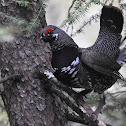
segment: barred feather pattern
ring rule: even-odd
[[[90,50],[92,50],[97,51],[106,55],[112,58],[113,59],[117,59],[118,56],[120,51],[119,52],[119,48],[121,37],[121,35],[110,31],[111,30],[107,27],[101,27],[98,38],[97,39],[94,45],[88,48]]]
[[[92,88],[89,88],[100,94],[104,92],[104,91],[112,86],[112,85],[118,80],[114,78],[111,76],[107,76],[109,75],[102,74],[87,66],[88,65],[83,64],[83,69],[81,69],[83,74],[83,78],[85,75],[86,78],[88,78],[86,82],[84,79],[83,79],[82,83],[80,84],[84,86],[81,87],[85,87],[83,88],[87,89],[87,85],[88,85]]]
[[[83,71],[83,69],[82,65],[79,59],[79,57],[76,57],[76,59],[74,59],[72,63],[68,66],[61,68],[62,69],[57,68],[53,68],[55,72],[54,73],[54,74],[58,79],[59,80],[68,86],[76,88],[80,88],[84,87],[84,88],[89,88],[89,89],[93,86],[88,86],[91,84],[88,84],[88,82],[91,83],[90,80],[87,79],[89,78],[82,75],[86,75],[84,74],[88,75],[88,71],[84,71],[86,70]],[[82,76],[83,76],[83,78],[87,84],[87,85],[86,87],[81,83],[83,81],[80,81],[80,80]],[[84,72],[86,73],[83,73]]]
[[[116,79],[111,76],[109,76],[99,73],[92,69],[93,70],[89,72],[91,72],[92,86],[93,86],[92,89],[96,92],[100,94],[102,93],[113,85],[117,80],[118,79]]]
[[[53,68],[55,72],[54,73],[54,74],[58,79],[59,80],[68,86],[76,88],[78,88],[91,89],[98,93],[102,93],[107,89],[113,85],[116,81],[116,79],[115,79],[110,76],[109,76],[99,73],[85,65],[80,62],[80,61],[78,56],[71,64],[70,66],[65,67],[61,68],[63,69]]]

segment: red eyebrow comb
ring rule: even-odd
[[[50,28],[49,28],[45,31],[45,35],[46,33],[47,35],[50,30],[51,32],[54,31]]]

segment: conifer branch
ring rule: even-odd
[[[34,20],[31,20],[34,22],[30,22],[30,25],[28,27],[28,31],[31,32],[34,27],[35,27],[36,23],[38,20],[43,8],[42,4],[41,7],[37,16]],[[39,23],[40,23],[40,22],[39,21]]]
[[[9,15],[3,12],[0,12],[0,15],[4,17],[9,21],[13,23],[12,24],[19,26],[19,27],[26,26],[22,28],[24,28],[24,29],[20,31],[25,31],[32,32],[32,30],[39,26],[40,22],[39,17],[43,16],[44,13],[42,12],[46,12],[43,10],[47,7],[46,6],[45,2],[48,2],[44,0],[42,1],[43,0],[38,0],[40,1],[40,5],[39,3],[40,7],[40,9],[36,18],[35,19],[31,19],[31,21],[29,21],[29,22],[23,19],[12,16]],[[22,7],[30,8],[31,3],[32,4],[36,4],[35,3],[27,1],[15,0],[17,1],[13,1],[15,2],[21,6]]]
[[[97,13],[97,14],[90,16],[92,17],[88,19],[90,20],[84,22],[80,28],[76,30],[77,31],[73,34],[71,35],[74,36],[77,34],[81,33],[85,27],[89,24],[91,24],[92,21],[96,21],[97,23],[97,21],[100,17],[100,13]]]
[[[126,12],[126,3],[122,4],[119,4],[119,8],[122,10],[125,10]]]
[[[15,0],[15,3],[22,7],[24,7],[28,9],[31,9],[31,5],[35,5],[35,3],[33,1],[31,2],[27,0],[22,0],[24,1],[20,0]]]
[[[70,15],[70,11],[76,1],[77,0],[73,0],[71,5],[68,10],[68,18]]]
[[[0,12],[0,15],[4,17],[8,20],[12,22],[13,24],[22,25],[28,24],[26,23],[28,22],[20,18],[17,18],[13,16],[11,16],[3,12]]]
[[[46,8],[46,4],[45,6],[44,1],[40,0],[39,0],[40,8],[38,14],[36,18],[31,20],[29,23],[28,27],[25,29],[28,30],[30,32],[32,32],[32,30],[39,26],[40,22],[39,17],[40,17],[44,14],[45,10],[44,9]],[[42,12],[43,12],[43,13],[42,14]]]
[[[86,16],[85,15],[89,10],[92,4],[98,5],[97,4],[104,6],[105,4],[105,3],[98,0],[91,0],[87,2],[83,0],[84,1],[80,0],[82,1],[73,0],[71,5],[68,10],[68,15],[66,20],[64,20],[60,27],[62,27],[67,26],[67,23],[69,28],[69,25],[71,25],[77,22],[77,20],[78,22],[81,17],[82,19],[82,16]]]

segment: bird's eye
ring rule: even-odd
[[[51,34],[53,32],[49,31],[48,34]]]

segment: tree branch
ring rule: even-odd
[[[48,92],[49,91],[53,93],[57,96],[61,98],[61,100],[62,100],[78,115],[72,114],[68,114],[68,113],[67,111],[66,118],[70,121],[72,121],[80,123],[91,126],[110,126],[109,124],[105,125],[102,121],[98,120],[92,120],[94,119],[90,116],[89,116],[85,113],[76,105],[68,98],[69,97],[65,95],[62,91],[64,91],[70,95],[75,101],[77,92],[75,94],[75,91],[74,91],[70,88],[64,85],[60,82],[58,82],[56,78],[53,75],[51,79],[50,77],[51,73],[49,72],[46,72],[47,73],[48,73],[48,75],[46,74],[47,75],[44,74],[45,72],[46,71],[43,67],[39,66],[37,66],[37,68],[34,73],[33,75],[39,79],[43,81],[45,81],[45,89],[46,87]],[[47,78],[49,77],[50,79]]]
[[[68,121],[70,121],[78,123],[85,124],[86,120],[85,121],[81,118],[75,114],[73,113],[66,113],[66,117]],[[105,124],[107,126],[111,126],[113,125]]]
[[[76,1],[77,0],[73,0],[71,5],[68,10],[68,17],[70,17],[70,11]]]

